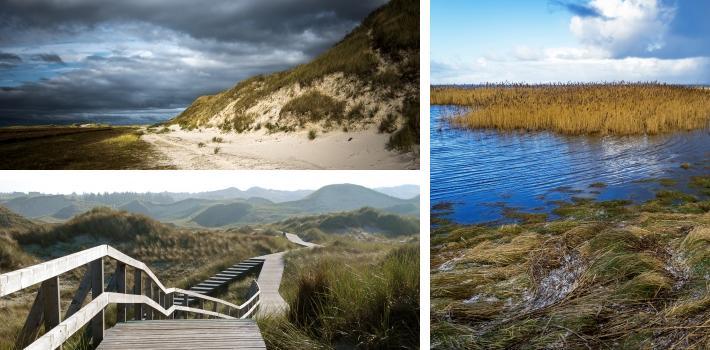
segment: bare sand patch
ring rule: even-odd
[[[308,140],[308,129],[296,132],[268,134],[262,131],[241,134],[231,133],[224,133],[215,128],[189,130],[182,130],[174,125],[168,133],[146,133],[141,137],[165,156],[168,165],[181,169],[419,169],[419,157],[414,153],[402,153],[387,151],[385,146],[390,135],[377,133],[374,129],[348,132],[332,131],[323,134],[319,132],[314,140]]]

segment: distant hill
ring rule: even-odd
[[[304,233],[308,236],[313,235],[312,230],[328,234],[359,233],[382,234],[388,236],[411,235],[420,233],[419,220],[412,217],[406,217],[387,213],[371,208],[362,208],[354,211],[326,214],[314,216],[298,217],[293,218],[274,224],[278,229],[299,234]]]
[[[85,208],[80,207],[80,206],[75,204],[71,204],[71,205],[65,207],[59,210],[50,216],[54,217],[52,218],[63,219],[68,219],[72,217],[85,211]]]
[[[314,126],[322,130],[359,129],[371,129],[376,132],[392,133],[388,148],[407,151],[419,142],[419,0],[392,0],[373,12],[356,28],[331,48],[310,62],[283,72],[258,76],[240,82],[232,88],[213,95],[199,97],[169,124],[177,124],[186,129],[217,127],[226,132],[289,132]]]
[[[246,199],[256,197],[263,198],[276,203],[302,199],[314,191],[310,190],[298,190],[290,191],[266,189],[259,187],[252,187],[244,191],[234,187],[230,187],[222,190],[210,191],[195,193],[170,193],[171,196],[176,199],[194,198],[215,200]]]
[[[43,195],[41,196],[36,196],[20,197],[14,198],[4,203],[5,206],[15,212],[27,217],[34,218],[44,216],[49,216],[66,207],[78,202],[63,195]]]
[[[420,189],[418,185],[400,185],[402,186],[386,187],[374,188],[374,190],[388,195],[394,197],[402,199],[410,199],[419,196],[420,193]]]
[[[27,230],[33,228],[37,226],[37,224],[27,219],[22,216],[15,213],[4,206],[0,206],[0,231],[19,230]]]
[[[236,223],[250,213],[253,207],[249,204],[245,203],[232,203],[230,204],[220,204],[212,206],[203,211],[193,218],[194,222],[204,227],[218,227]]]
[[[282,204],[298,208],[305,212],[318,213],[341,211],[348,211],[364,207],[381,208],[392,207],[408,203],[407,201],[384,194],[362,186],[349,184],[339,184],[322,187],[302,200]]]

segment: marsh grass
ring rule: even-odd
[[[710,342],[707,321],[710,317],[710,292],[707,277],[710,272],[710,229],[708,199],[660,190],[656,199],[640,205],[622,201],[599,202],[583,200],[560,204],[557,213],[561,218],[555,221],[535,222],[500,226],[460,225],[441,219],[432,228],[431,272],[432,318],[432,348],[452,349],[563,348],[678,348],[701,349]]]
[[[327,349],[335,347],[386,349],[392,348],[409,349],[418,348],[419,328],[419,254],[418,244],[396,244],[387,240],[366,242],[349,239],[339,239],[329,243],[328,247],[305,251],[292,252],[286,255],[286,266],[281,291],[290,306],[290,311],[284,316],[257,319],[269,349]]]
[[[452,119],[453,124],[465,128],[493,128],[503,130],[546,130],[566,134],[609,134],[622,135],[653,134],[707,128],[710,121],[710,91],[693,87],[650,83],[611,83],[607,84],[572,84],[534,85],[516,84],[488,85],[473,88],[433,87],[431,91],[432,104],[470,106],[470,112]]]

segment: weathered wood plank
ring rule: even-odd
[[[116,268],[115,275],[114,273],[116,284],[116,292],[122,294],[126,294],[126,264],[122,262],[118,262]],[[126,304],[117,304],[117,322],[127,322],[126,308]]]
[[[149,349],[173,349],[177,350],[188,349],[266,349],[260,330],[253,320],[226,320],[193,319],[189,320],[174,320],[131,322],[120,324],[107,331],[105,339],[97,349],[102,350]]]
[[[104,291],[104,267],[103,258],[98,258],[90,263],[91,282],[92,294],[92,300],[98,300]],[[99,344],[103,338],[105,327],[104,310],[103,312],[103,306],[98,310],[97,310],[91,321],[90,331],[93,344]]]
[[[81,308],[89,292],[91,285],[91,277],[90,270],[91,269],[87,268],[87,272],[85,273],[69,306],[65,314],[64,319],[68,318]]]

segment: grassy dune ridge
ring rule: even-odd
[[[353,126],[370,124],[382,106],[392,103],[398,105],[396,117],[402,119],[401,127],[392,135],[388,148],[409,152],[419,141],[419,127],[418,92],[419,72],[419,3],[414,0],[392,0],[369,15],[362,23],[335,45],[312,61],[282,72],[251,77],[218,94],[198,97],[188,108],[169,122],[190,130],[208,125],[220,112],[227,115],[218,127],[225,132],[235,131],[239,133],[266,128],[269,133],[294,131],[308,123],[321,123],[328,129],[338,126],[347,129]],[[279,106],[274,106],[278,112],[275,119],[264,123],[256,121],[262,116],[251,108],[281,91],[298,85],[303,91],[302,95],[291,96]],[[346,98],[335,98],[336,91],[319,91],[312,89],[326,78],[338,74],[358,88],[349,89]],[[375,102],[371,108],[364,108],[363,103],[347,103],[364,92],[373,92]]]
[[[555,212],[562,217],[554,221],[501,226],[459,225],[436,216],[432,217],[431,279],[432,287],[432,347],[445,349],[565,348],[662,349],[674,348],[703,349],[710,343],[710,283],[710,202],[705,194],[709,188],[706,179],[694,182],[705,189],[697,196],[671,191],[660,191],[655,199],[640,205],[621,200],[601,202],[581,199],[561,205]]]
[[[529,85],[523,84],[496,84],[470,88],[448,87],[431,87],[431,104],[468,106],[472,109],[467,113],[452,119],[453,124],[465,128],[493,128],[503,130],[547,130],[567,134],[615,134],[619,135],[652,134],[706,128],[710,122],[710,90],[693,87],[652,83],[626,83]]]

